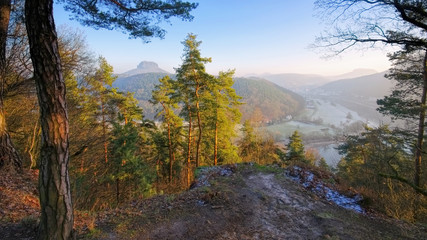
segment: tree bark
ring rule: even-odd
[[[53,18],[53,0],[25,0],[25,13],[26,25],[30,47],[30,52],[32,60],[40,110],[40,121],[42,129],[42,140],[40,157],[39,188],[40,194],[41,216],[38,232],[38,239],[71,239],[73,234],[73,213],[68,172],[69,150],[69,130],[66,100],[66,90],[62,72],[58,48],[57,35]]]
[[[20,156],[16,150],[11,140],[11,138],[8,132],[7,127],[4,110],[4,90],[7,72],[6,49],[7,36],[11,10],[11,0],[0,0],[0,169],[4,168],[13,169],[17,171],[22,171],[22,160]]]
[[[215,130],[214,147],[214,166],[217,166],[218,147],[218,107],[216,110]]]
[[[172,182],[173,174],[173,164],[175,161],[175,156],[174,152],[172,148],[171,127],[170,125],[171,125],[170,121],[169,112],[170,110],[166,107],[164,103],[161,103],[165,111],[168,131],[168,141],[169,159],[169,180],[170,184]]]
[[[198,81],[197,80],[196,92],[195,90],[196,100],[197,119],[198,121],[198,138],[196,148],[196,168],[199,167],[199,163],[200,147],[201,142],[202,138],[202,128],[200,112],[199,96],[199,92],[200,86]]]
[[[107,129],[105,117],[104,108],[104,103],[101,99],[101,107],[102,123],[103,133],[104,151],[104,159],[105,163],[108,163],[108,145],[107,132],[106,134]]]
[[[192,122],[191,111],[189,104],[188,106],[188,116],[189,120],[188,125],[189,123],[188,130],[188,141],[187,158],[187,187],[190,187],[191,177],[191,142],[192,133],[191,135],[192,127]]]
[[[416,149],[415,160],[414,183],[416,187],[421,188],[422,162],[422,152],[424,136],[425,123],[426,111],[427,87],[427,52],[426,50],[423,64],[424,68],[423,75],[423,88],[421,100],[421,107],[419,117],[418,132]]]

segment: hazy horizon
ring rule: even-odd
[[[129,39],[127,35],[119,31],[97,30],[82,26],[77,22],[69,19],[69,14],[63,10],[61,5],[55,4],[54,9],[56,26],[66,25],[81,30],[86,37],[89,49],[97,55],[104,56],[113,67],[115,73],[122,73],[132,69],[142,60],[146,59],[158,63],[164,70],[171,72],[181,64],[182,60],[183,47],[182,42],[189,33],[197,34],[197,40],[202,41],[200,48],[203,57],[212,57],[212,62],[206,65],[207,71],[212,74],[235,68],[237,76],[286,73],[315,74],[330,76],[344,74],[358,68],[369,68],[379,72],[387,70],[390,65],[386,56],[387,51],[383,49],[367,49],[363,51],[351,50],[329,60],[322,59],[322,55],[329,54],[325,50],[308,48],[326,28],[318,18],[314,17],[314,0],[302,1],[290,1],[274,0],[258,1],[252,0],[243,2],[236,0],[196,1],[190,0],[199,3],[198,8],[192,12],[195,19],[191,22],[184,22],[171,18],[171,24],[165,23],[161,24],[167,32],[164,40],[152,39],[150,43],[144,44],[140,39]]]

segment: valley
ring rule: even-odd
[[[356,134],[362,131],[365,125],[373,127],[389,123],[390,119],[384,117],[376,111],[376,100],[387,94],[392,87],[390,81],[384,78],[384,73],[377,73],[368,69],[359,69],[347,74],[327,77],[319,75],[289,74],[280,74],[249,77],[236,77],[234,87],[238,95],[242,96],[240,110],[242,114],[242,121],[250,120],[261,125],[260,132],[273,136],[276,142],[283,145],[287,144],[289,136],[296,130],[302,135],[306,149],[314,149],[320,157],[324,157],[330,166],[335,167],[341,158],[336,148],[343,140],[346,135]],[[137,68],[120,75],[113,86],[122,91],[134,92],[139,104],[144,110],[144,117],[155,121],[155,114],[159,110],[150,103],[151,93],[160,78],[169,75],[173,78],[176,76],[160,68],[155,62],[142,61]]]

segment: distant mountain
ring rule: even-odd
[[[313,74],[297,74],[293,73],[273,74],[268,74],[260,75],[264,78],[280,86],[291,90],[297,92],[305,92],[319,87],[327,83],[342,79],[355,78],[370,75],[377,73],[374,69],[366,69],[360,68],[362,69],[356,69],[351,72],[339,75],[333,76],[325,76]]]
[[[347,79],[352,78],[356,78],[361,77],[378,73],[378,72],[372,69],[358,68],[360,69],[356,69],[351,72],[339,75],[328,77],[328,79],[335,80]]]
[[[384,96],[389,94],[391,89],[393,85],[392,81],[388,80],[384,76],[386,72],[378,73],[360,77],[339,80],[328,83],[318,88],[319,90],[337,95],[348,96],[356,96],[372,98],[381,98]]]
[[[234,86],[238,95],[242,96],[245,104],[240,107],[243,114],[243,119],[247,119],[253,117],[254,109],[259,109],[262,116],[262,121],[266,122],[283,120],[287,115],[293,115],[304,108],[304,99],[299,95],[281,87],[264,79],[236,78]],[[173,79],[175,75],[164,73],[144,73],[125,77],[120,76],[114,83],[112,87],[116,87],[122,91],[135,92],[135,97],[144,111],[146,118],[154,119],[157,110],[149,101],[152,97],[151,93],[155,85],[160,82],[157,80],[169,74]]]
[[[296,92],[300,92],[305,91],[308,89],[312,89],[320,86],[333,80],[324,76],[312,74],[301,74],[287,73],[282,74],[275,74],[263,75],[262,77],[284,88],[289,89]]]
[[[118,75],[119,77],[123,78],[132,76],[145,73],[168,73],[168,72],[158,67],[158,64],[154,62],[148,61],[142,61],[137,67],[136,69],[133,69],[126,72]]]
[[[385,78],[384,76],[386,72],[378,73],[360,77],[340,80],[328,83],[310,92],[311,96],[321,96],[324,98],[337,103],[357,112],[359,115],[371,120],[377,120],[385,118],[375,110],[378,108],[375,100],[382,98],[390,93],[393,86],[393,82]]]

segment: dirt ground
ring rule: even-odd
[[[247,165],[242,165],[225,171],[221,170],[207,171],[198,187],[182,194],[170,196],[162,196],[130,205],[121,209],[119,213],[108,213],[98,225],[99,235],[91,235],[96,239],[427,239],[427,230],[421,227],[382,217],[357,213],[335,205],[312,193],[286,176],[283,169],[277,168],[263,168]]]
[[[284,169],[276,167],[265,167],[249,164],[211,167],[200,170],[197,174],[199,178],[191,190],[179,194],[158,196],[148,199],[131,202],[119,208],[97,213],[76,213],[76,227],[79,239],[194,239],[357,239],[427,239],[427,230],[420,226],[392,219],[376,214],[363,214],[340,207],[315,194],[287,176]],[[32,218],[18,222],[11,222],[0,221],[0,239],[34,239],[37,221]]]

